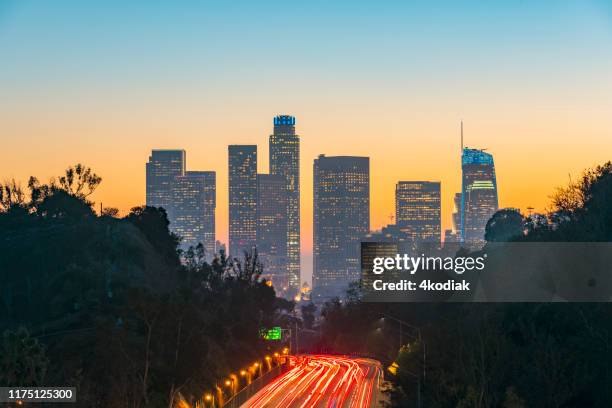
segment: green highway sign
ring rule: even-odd
[[[282,339],[282,332],[281,327],[274,327],[268,330],[264,329],[263,328],[260,332],[263,339],[270,341],[277,341]]]

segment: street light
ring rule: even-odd
[[[261,376],[262,374],[262,367],[260,363],[259,362],[255,362],[253,366],[254,366],[254,371],[257,372],[257,371],[259,372],[258,376]]]
[[[419,343],[420,343],[423,350],[423,380],[426,376],[426,346],[423,340],[421,330],[419,327],[410,324],[402,320],[395,317],[383,314],[379,321],[384,322],[386,318],[390,320],[394,321],[399,324],[400,340],[400,349],[403,344],[403,335],[402,326],[405,326],[413,330],[417,333],[417,338]]]
[[[269,372],[272,368],[271,363],[271,357],[266,355],[264,359],[265,359],[267,365],[267,369]]]
[[[403,342],[402,335],[403,337],[402,327],[405,326],[413,330],[417,333],[417,339],[421,346],[423,351],[422,372],[422,379],[424,383],[426,376],[426,346],[423,340],[421,330],[419,327],[410,324],[402,320],[395,317],[384,314],[382,314],[380,321],[384,323],[386,318],[395,322],[399,324],[400,344],[400,350]],[[419,376],[418,381],[418,396],[419,406],[420,408],[421,394],[421,380]]]
[[[240,375],[244,377],[246,377],[247,385],[251,383],[251,370],[249,367],[249,370],[241,370]]]
[[[204,398],[206,402],[211,402],[211,407],[215,408],[215,400],[214,395],[210,394],[206,394]]]
[[[234,394],[233,379],[226,379],[224,382],[225,386],[229,388],[229,392],[230,396],[233,396]]]
[[[231,387],[232,392],[232,396],[236,394],[237,392],[238,387],[239,383],[238,377],[234,374],[230,374],[229,376],[231,380],[232,384],[232,389]]]

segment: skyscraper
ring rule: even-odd
[[[464,148],[462,152],[462,191],[461,214],[461,238],[468,246],[475,247],[484,244],[485,225],[491,217],[498,209],[498,199],[496,177],[493,156],[483,150]]]
[[[201,242],[204,246],[207,259],[211,260],[216,251],[215,244],[215,219],[216,197],[216,174],[212,171],[187,171],[184,175],[175,177],[172,187],[172,217],[170,226],[171,230],[182,238],[181,246],[186,249],[190,246],[195,246]]]
[[[250,251],[256,246],[257,192],[257,145],[230,145],[228,149],[229,199],[229,255],[236,258],[242,258],[244,251]]]
[[[441,237],[441,211],[440,182],[416,181],[399,181],[396,186],[395,196],[396,214],[396,223],[404,235],[410,240],[414,242],[427,242],[440,243]]]
[[[289,276],[287,272],[287,218],[288,192],[286,188],[284,176],[269,174],[257,174],[257,247],[259,258],[263,266],[264,276],[272,281],[278,295],[294,295],[294,293],[288,294],[289,284]]]
[[[149,160],[146,164],[146,205],[154,207],[163,207],[167,212],[170,217],[172,198],[172,185],[176,176],[181,176],[185,174],[186,162],[186,154],[184,150],[156,150],[152,151]]]
[[[330,157],[320,155],[314,162],[314,207],[313,289],[320,298],[340,295],[350,282],[358,280],[360,276],[360,241],[369,232],[370,222],[370,205],[369,158],[344,156]]]
[[[286,215],[286,232],[287,268],[289,291],[297,293],[300,287],[300,167],[300,142],[299,137],[295,132],[295,120],[293,116],[282,115],[274,117],[274,126],[273,133],[269,139],[269,168],[270,174],[279,176],[283,178],[288,200]]]

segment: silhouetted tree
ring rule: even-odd
[[[25,206],[25,195],[20,185],[13,179],[4,183],[5,184],[0,184],[0,211],[7,211],[15,206]]]
[[[397,341],[384,343],[385,328],[380,328],[380,341],[374,344],[368,335],[376,325],[377,310],[397,317],[421,328],[427,351],[427,376],[423,386],[423,406],[432,407],[607,407],[612,397],[612,370],[612,305],[608,303],[522,303],[386,304],[362,303],[350,295],[344,302],[330,301],[323,307],[321,327],[325,344],[334,351],[344,353],[366,350],[374,352],[385,365],[397,356]],[[612,241],[612,164],[608,163],[585,172],[579,180],[558,191],[549,213],[533,215],[524,221],[519,213],[498,212],[488,226],[488,240],[510,240],[523,242]],[[396,407],[414,407],[415,378],[407,374],[394,379],[396,386],[391,398]],[[400,353],[401,366],[416,369],[415,355]]]
[[[6,330],[0,339],[0,384],[7,385],[32,386],[45,386],[44,380],[48,367],[48,361],[46,357],[44,347],[40,344],[36,338],[31,337],[28,331],[24,328],[20,327],[16,331]]]
[[[65,174],[59,177],[59,187],[70,194],[75,196],[84,200],[93,193],[102,181],[101,177],[97,175],[89,168],[79,163],[74,166],[71,166],[66,169]]]
[[[312,329],[314,325],[315,321],[315,316],[317,308],[315,304],[311,302],[308,303],[301,306],[301,314],[303,322],[305,328]]]
[[[184,252],[178,250],[179,239],[168,230],[169,224],[165,210],[151,207],[135,207],[125,219],[106,215],[97,216],[87,198],[99,183],[99,179],[91,170],[77,166],[58,183],[53,181],[43,185],[33,177],[28,181],[29,201],[26,193],[15,201],[16,182],[9,185],[10,197],[0,211],[0,327],[9,329],[7,338],[14,339],[17,327],[24,326],[33,334],[29,337],[19,335],[20,341],[4,341],[0,355],[0,383],[28,385],[28,381],[5,381],[3,375],[11,375],[20,370],[16,363],[40,365],[28,357],[39,355],[34,346],[22,347],[18,345],[44,344],[48,361],[44,385],[74,384],[79,390],[79,407],[121,407],[170,406],[178,393],[200,397],[204,391],[213,389],[215,381],[264,355],[267,345],[259,336],[259,329],[273,326],[285,313],[272,288],[261,278],[262,270],[255,253],[246,255],[244,259],[230,261],[220,252],[209,265],[201,245]],[[29,354],[15,353],[10,350],[30,350]],[[40,344],[29,340],[39,338]]]
[[[113,207],[104,207],[101,211],[101,216],[104,216],[108,217],[117,218],[119,214],[119,210],[117,208]]]
[[[485,228],[485,240],[488,242],[506,242],[523,235],[525,227],[524,225],[525,221],[519,210],[509,208],[497,211],[488,221]]]

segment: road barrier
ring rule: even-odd
[[[248,385],[242,389],[234,396],[225,403],[221,408],[238,408],[245,403],[259,391],[273,380],[283,374],[287,372],[290,368],[288,363],[276,367],[254,380]]]

